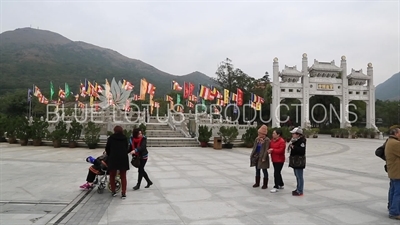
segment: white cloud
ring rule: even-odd
[[[41,29],[54,31],[75,41],[79,40],[115,50],[126,56],[144,61],[168,73],[183,75],[197,70],[211,76],[215,73],[218,63],[228,57],[233,60],[234,65],[252,76],[261,77],[266,70],[272,73],[272,59],[278,56],[281,69],[286,65],[301,67],[301,57],[303,53],[308,53],[310,67],[314,59],[321,61],[335,60],[339,66],[341,56],[346,55],[348,62],[348,71],[352,68],[366,70],[367,63],[373,62],[376,86],[400,70],[399,45],[399,1],[372,2],[368,1],[348,2],[225,2],[151,2],[105,2],[101,3],[89,2],[77,2],[2,2],[1,13],[1,32],[32,25]]]

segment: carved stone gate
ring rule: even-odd
[[[301,126],[306,128],[310,126],[309,110],[310,108],[309,101],[310,97],[317,95],[337,96],[340,100],[340,111],[339,116],[341,129],[351,126],[349,119],[349,102],[353,100],[361,100],[366,102],[366,128],[376,128],[375,123],[375,88],[373,84],[373,68],[370,62],[367,66],[367,74],[363,73],[362,69],[358,70],[351,69],[351,71],[348,75],[346,57],[342,55],[340,67],[335,65],[335,61],[327,62],[320,62],[314,59],[314,64],[309,68],[307,54],[304,53],[302,59],[302,67],[300,72],[296,66],[290,67],[285,65],[284,69],[280,73],[278,58],[274,58],[273,63],[273,79],[272,104],[271,111],[273,127],[280,127],[280,111],[281,101],[286,98],[293,98],[298,99],[301,103]]]

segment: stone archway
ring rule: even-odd
[[[336,66],[334,60],[330,62],[319,62],[315,60],[312,66],[308,68],[308,61],[307,54],[303,53],[302,68],[300,72],[296,66],[290,67],[285,65],[284,69],[280,73],[278,58],[274,58],[273,63],[272,102],[271,112],[272,122],[272,126],[280,126],[280,110],[278,109],[281,99],[290,98],[299,99],[302,103],[301,118],[301,126],[308,129],[311,125],[310,116],[310,96],[318,95],[331,96],[336,96],[340,101],[340,128],[344,128],[350,126],[348,109],[350,100],[362,100],[367,101],[366,112],[367,116],[366,127],[377,129],[375,125],[375,88],[373,84],[373,71],[372,64],[368,62],[367,75],[363,74],[362,70],[356,70],[352,69],[350,74],[347,76],[347,63],[345,55],[341,57],[340,67]]]

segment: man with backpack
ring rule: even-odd
[[[390,178],[389,199],[389,218],[396,219],[400,220],[400,128],[397,127],[390,130],[390,135],[385,145],[385,154],[388,176]]]
[[[384,142],[384,144],[376,149],[375,154],[376,156],[380,158],[386,162],[385,152],[385,148],[386,144],[388,141],[390,137]],[[389,136],[390,135],[395,135],[395,130],[396,128],[400,128],[400,126],[393,126],[389,128],[390,130]],[[390,203],[390,195],[388,195],[388,204],[387,208],[389,211]],[[384,168],[386,172],[388,172],[387,168],[387,164],[385,162]],[[390,190],[392,182],[390,180],[389,186],[389,190]]]

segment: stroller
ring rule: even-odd
[[[91,156],[87,157],[86,161],[93,164],[89,169],[89,173],[91,172],[95,174],[96,174],[95,178],[93,182],[93,189],[96,185],[97,187],[97,191],[100,195],[101,194],[103,193],[106,186],[111,193],[111,185],[108,181],[108,177],[109,173],[107,170],[107,156],[105,153],[102,155],[95,159],[95,158]],[[116,187],[116,193],[120,192],[121,188],[121,181],[119,173],[118,172],[115,179]]]

